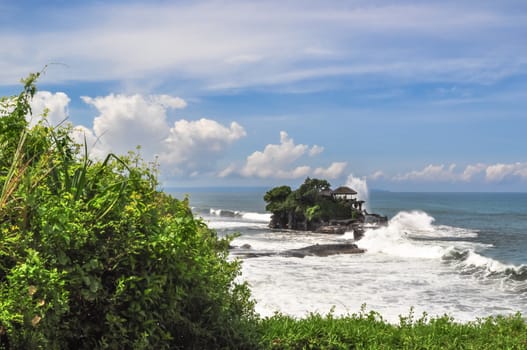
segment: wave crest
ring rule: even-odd
[[[361,248],[365,248],[370,253],[386,254],[403,258],[434,259],[439,259],[446,263],[450,263],[463,274],[470,275],[481,279],[520,282],[527,281],[527,265],[517,266],[503,263],[490,257],[484,256],[476,252],[476,248],[486,248],[490,246],[462,239],[477,237],[477,231],[442,225],[433,225],[435,219],[423,211],[413,211],[411,212],[400,212],[391,219],[386,227],[366,231],[364,237],[357,243]],[[520,285],[509,285],[514,289],[525,285],[521,283]]]

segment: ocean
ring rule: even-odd
[[[302,318],[312,312],[342,315],[360,312],[362,308],[379,312],[386,321],[397,323],[400,316],[408,316],[411,312],[418,318],[425,312],[430,316],[449,315],[461,323],[492,315],[506,315],[519,312],[527,316],[527,193],[402,193],[373,191],[368,194],[368,211],[388,216],[389,224],[385,227],[365,231],[364,237],[355,243],[367,251],[363,254],[300,258],[275,256],[243,258],[241,280],[249,282],[258,313],[264,317],[278,312]],[[353,242],[353,234],[330,235],[307,232],[278,231],[268,229],[270,214],[265,212],[264,188],[250,188],[236,189],[209,188],[205,189],[166,190],[180,199],[187,193],[195,215],[204,219],[220,236],[237,232],[241,235],[233,241],[232,246],[249,245],[254,252],[276,252],[315,244]],[[236,247],[231,255],[236,258]]]

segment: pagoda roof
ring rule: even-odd
[[[357,193],[356,191],[346,186],[342,186],[340,187],[339,187],[333,191],[333,194],[347,194],[356,195]]]

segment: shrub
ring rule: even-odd
[[[1,346],[17,349],[98,349],[232,348],[251,347],[250,326],[254,313],[247,286],[234,282],[240,271],[238,261],[228,261],[228,238],[222,240],[200,220],[194,218],[186,200],[177,200],[157,190],[156,170],[133,153],[120,157],[111,154],[103,161],[93,161],[88,158],[86,146],[81,147],[72,141],[69,127],[52,128],[43,121],[30,128],[25,118],[30,111],[30,101],[36,90],[34,83],[40,74],[33,74],[26,81],[21,95],[1,99],[0,136],[0,327]]]

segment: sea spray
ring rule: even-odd
[[[466,194],[378,192],[370,203],[372,209],[382,209],[382,213],[394,218],[388,226],[392,231],[383,231],[401,254],[390,253],[389,244],[383,249],[387,252],[369,250],[364,254],[298,258],[274,256],[243,259],[241,280],[250,284],[258,313],[270,317],[277,311],[297,317],[302,317],[314,311],[325,313],[333,309],[336,316],[360,311],[361,304],[366,303],[368,308],[378,311],[391,322],[399,323],[399,315],[407,315],[411,307],[417,316],[425,311],[430,315],[450,315],[459,321],[470,321],[482,316],[513,313],[517,311],[527,314],[527,271],[524,251],[527,216],[527,195],[493,194]],[[211,194],[217,201],[212,203],[210,198],[201,202],[192,197],[195,207],[205,209],[198,212],[223,234],[238,232],[242,234],[231,243],[236,247],[248,244],[254,252],[274,252],[305,247],[313,244],[342,243],[348,235],[325,235],[308,232],[269,230],[264,222],[257,222],[241,216],[249,212],[264,214],[262,195],[243,192],[243,196],[229,193]],[[211,207],[242,213],[232,218],[210,214]],[[356,242],[361,248],[362,242],[381,240],[377,231],[368,231],[365,238]],[[435,249],[441,250],[444,255],[433,254]],[[250,196],[254,199],[254,204],[244,199]],[[353,189],[359,191],[359,186],[352,185]]]
[[[434,219],[422,212],[401,212],[392,218],[387,226],[371,230],[367,230],[364,236],[359,242],[359,246],[365,249],[370,253],[378,253],[407,258],[438,259],[442,257],[445,251],[444,247],[439,246],[426,242],[412,240],[412,235],[424,232],[429,232],[433,231],[431,223]]]
[[[353,189],[357,192],[357,197],[361,200],[365,201],[365,209],[368,210],[369,208],[368,202],[369,200],[369,192],[367,183],[365,178],[362,178],[354,177],[353,174],[350,174],[347,179],[346,186],[347,186]]]
[[[523,282],[527,279],[527,265],[521,265],[505,264],[490,257],[485,256],[477,251],[492,248],[492,245],[478,243],[467,241],[459,241],[458,239],[473,238],[478,235],[474,231],[441,225],[433,225],[435,218],[422,211],[415,211],[407,212],[403,211],[394,216],[386,227],[366,231],[364,237],[358,243],[360,247],[366,249],[369,254],[384,254],[396,257],[415,259],[434,259],[451,264],[464,275],[470,275],[481,280],[501,280],[507,284],[502,284],[501,288],[510,290],[527,289],[527,285]],[[345,238],[351,238],[350,233],[346,233]],[[453,241],[444,239],[456,239]]]

